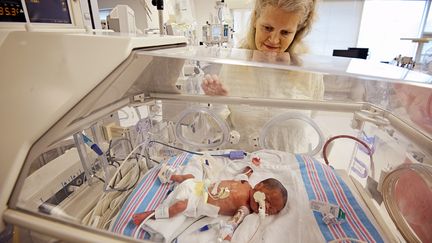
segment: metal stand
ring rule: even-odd
[[[163,10],[164,6],[163,4],[163,0],[152,0],[152,5],[157,7],[159,20],[160,35],[165,35],[164,27],[163,16]]]

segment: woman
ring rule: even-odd
[[[295,54],[304,53],[305,49],[301,42],[304,37],[310,30],[315,14],[316,1],[312,0],[257,0],[251,17],[250,26],[246,37],[239,47],[254,50],[253,57],[265,55],[269,58],[273,56],[284,57]],[[322,76],[314,74],[275,69],[238,66],[224,66],[221,71],[220,78],[216,75],[206,75],[201,85],[206,95],[222,95],[288,99],[322,99],[324,91]],[[243,134],[256,134],[257,131],[267,120],[281,112],[274,109],[263,111],[250,108],[230,106],[230,120],[236,130]],[[304,124],[296,124],[273,138],[270,143],[275,145],[271,148],[300,153],[307,152],[309,145],[305,139]],[[243,137],[239,146],[247,150],[255,150],[257,146],[246,141],[256,139],[256,137]]]
[[[291,54],[297,54],[307,52],[301,41],[310,30],[315,14],[316,0],[256,0],[255,6],[252,14],[247,35],[240,45],[240,48],[278,53],[287,52]],[[206,75],[202,86],[204,91],[208,95],[228,95],[227,90],[219,80],[217,76]]]

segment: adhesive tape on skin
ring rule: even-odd
[[[259,213],[260,218],[264,218],[265,216],[265,198],[266,198],[264,193],[259,191],[256,191],[253,195],[254,200],[259,204],[258,215]]]

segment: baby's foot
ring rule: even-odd
[[[135,214],[132,216],[134,224],[138,226],[148,217],[154,212],[150,211],[146,211],[148,212],[139,213]]]

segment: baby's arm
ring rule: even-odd
[[[179,201],[170,206],[168,210],[168,218],[171,218],[184,211],[187,207],[188,200],[186,199],[182,201]],[[134,214],[132,217],[135,224],[135,225],[139,225],[148,217],[153,213],[155,213],[155,210],[150,210],[152,211],[148,211],[141,213]],[[154,215],[149,219],[155,219],[155,215]]]
[[[224,240],[226,240],[230,241],[234,232],[239,225],[250,212],[249,208],[245,206],[241,206],[233,217],[225,223],[221,225],[220,237]]]
[[[252,175],[253,171],[251,167],[247,166],[247,168],[246,166],[243,172],[243,174],[245,174],[248,178]]]
[[[253,171],[252,167],[248,166],[247,165],[244,169],[242,174],[246,175],[249,179],[253,172]],[[252,162],[255,166],[259,166],[261,162],[260,163],[260,158],[258,157],[254,157],[252,158]]]
[[[248,181],[248,177],[249,179],[253,172],[253,171],[251,167],[247,166],[248,167],[245,167],[243,171],[239,174],[235,176],[234,180],[241,181]]]

